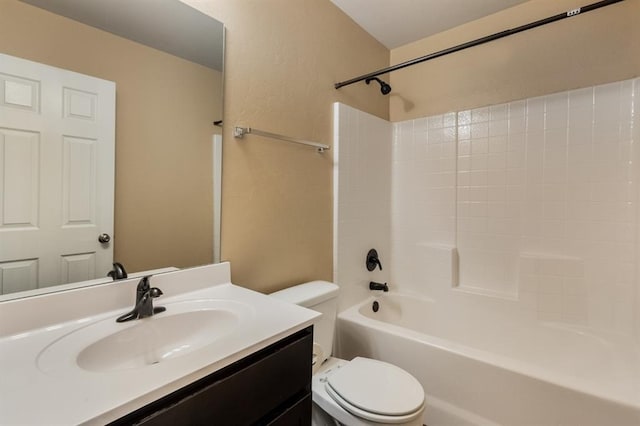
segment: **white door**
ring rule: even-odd
[[[113,222],[115,131],[115,83],[22,59],[0,53],[0,290],[2,294],[106,276],[111,267],[114,241],[104,244],[97,241],[100,234],[113,235]]]

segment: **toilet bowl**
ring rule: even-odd
[[[425,406],[424,390],[419,382],[407,372],[396,366],[382,361],[359,357],[349,361],[331,357],[337,305],[338,286],[324,281],[314,281],[289,288],[272,294],[272,296],[321,312],[322,316],[314,325],[314,361],[312,383],[313,415],[312,424],[316,426],[362,426],[393,425],[416,426],[421,425]]]
[[[422,425],[422,418],[425,406],[423,389],[416,379],[403,370],[391,364],[366,358],[356,357],[351,362],[332,357],[327,360],[312,378],[312,391],[314,403],[341,424],[352,426],[395,425]]]

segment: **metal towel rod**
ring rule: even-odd
[[[286,136],[264,131],[249,127],[244,127],[236,126],[234,129],[234,137],[241,139],[247,134],[252,134],[284,141],[315,147],[318,152],[323,152],[330,149],[330,146],[324,144]]]

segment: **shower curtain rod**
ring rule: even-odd
[[[537,27],[601,8],[625,0],[604,0],[582,7],[578,8],[527,24],[503,31],[436,52],[376,71],[348,80],[334,84],[336,89],[349,85],[374,77],[427,61],[472,47],[492,41]]]

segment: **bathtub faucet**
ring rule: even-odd
[[[377,251],[374,249],[370,249],[368,253],[367,252],[366,263],[366,267],[368,271],[372,271],[376,269],[377,266],[380,270],[382,270],[382,266],[380,261],[378,255]]]
[[[369,283],[369,289],[372,290],[381,290],[385,292],[388,292],[389,290],[387,283],[381,283],[373,282],[373,281]]]

